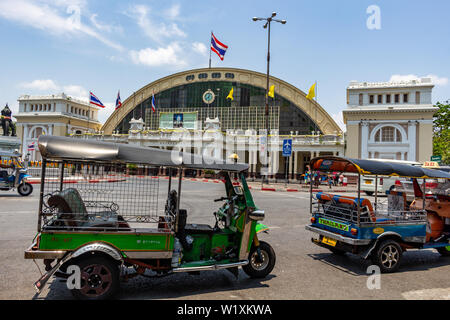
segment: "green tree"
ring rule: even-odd
[[[442,158],[442,164],[450,164],[450,107],[449,103],[445,104],[438,102],[434,105],[440,109],[434,114],[433,123],[433,155],[440,155]]]

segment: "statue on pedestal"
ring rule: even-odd
[[[1,123],[3,131],[3,136],[9,136],[9,132],[11,128],[11,132],[12,130],[11,136],[16,136],[16,130],[15,125],[12,121],[12,112],[9,108],[8,103],[4,108],[1,112]]]

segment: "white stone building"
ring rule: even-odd
[[[434,86],[430,78],[422,78],[417,80],[398,82],[379,82],[373,83],[351,81],[347,89],[347,107],[343,112],[344,121],[347,127],[347,143],[346,156],[364,159],[373,158],[405,160],[422,162],[429,160],[432,153],[433,115],[438,109],[432,105],[432,90]]]
[[[83,101],[77,100],[62,93],[58,95],[37,96],[24,95],[18,98],[19,104],[19,112],[13,115],[17,120],[17,134],[22,143],[22,153],[26,154],[29,145],[36,141],[41,134],[60,136],[64,136],[72,134],[94,133],[100,130],[101,124],[98,120],[98,107],[89,104]],[[36,147],[35,150],[30,152],[30,160],[35,161],[41,160],[39,152]]]

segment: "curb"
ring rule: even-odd
[[[102,180],[100,179],[84,180],[81,179],[77,180],[63,180],[63,184],[85,183],[98,183],[105,182],[109,183],[120,182],[126,181],[126,179],[106,179]],[[40,180],[35,180],[33,181],[27,180],[27,182],[33,185],[40,184],[42,180],[38,179]],[[47,180],[44,182],[49,183],[59,183],[59,179],[56,179],[52,180]]]

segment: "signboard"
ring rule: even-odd
[[[292,139],[284,139],[283,141],[282,156],[285,157],[290,157],[292,154]]]
[[[173,116],[173,128],[183,128],[183,114],[181,113],[175,113]]]
[[[442,156],[441,155],[437,155],[435,156],[431,156],[430,160],[433,161],[437,162],[440,166],[442,160]]]
[[[425,161],[422,167],[427,168],[438,168],[440,167],[438,162],[434,161]]]
[[[160,112],[159,123],[159,129],[178,129],[182,128],[187,129],[197,129],[197,112],[176,112],[178,113],[170,112]]]

